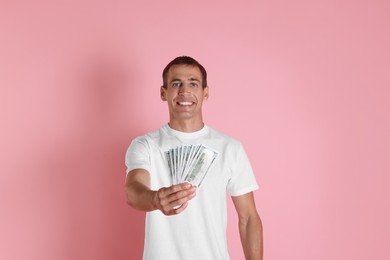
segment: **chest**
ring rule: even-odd
[[[230,168],[226,154],[220,147],[200,144],[204,147],[191,147],[193,144],[177,145],[167,146],[158,146],[152,147],[150,154],[151,166],[151,185],[152,189],[158,189],[162,187],[167,187],[177,183],[190,182],[198,187],[198,193],[205,192],[212,194],[216,192],[225,192],[227,184],[231,175]]]

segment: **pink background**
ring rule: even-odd
[[[168,121],[166,105],[158,99],[162,68],[174,57],[185,54],[195,57],[208,69],[211,95],[204,108],[205,119],[208,124],[241,140],[252,162],[261,189],[254,194],[264,224],[265,260],[338,260],[389,259],[390,217],[389,189],[390,125],[390,2],[385,0],[348,1],[318,0],[280,1],[133,1],[4,1],[0,2],[0,115],[1,120],[0,207],[0,258],[9,260],[20,259],[76,260],[87,259],[140,259],[143,245],[143,214],[126,206],[123,186],[125,175],[124,154],[132,138],[157,128]],[[230,203],[228,236],[232,260],[243,258],[236,225],[237,217]]]

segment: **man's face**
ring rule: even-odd
[[[174,65],[169,70],[167,74],[167,88],[161,87],[161,98],[163,101],[167,101],[171,120],[188,120],[186,119],[202,120],[202,111],[201,111],[203,100],[208,99],[208,87],[202,89],[202,75],[198,67],[186,65]]]

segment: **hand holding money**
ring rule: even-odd
[[[203,181],[207,174],[209,169],[215,160],[218,154],[217,152],[206,146],[201,144],[194,144],[192,145],[183,145],[169,150],[165,152],[167,163],[169,170],[171,176],[172,184],[185,183],[185,182],[190,183],[196,187],[200,187]]]
[[[156,192],[155,201],[156,207],[164,214],[168,216],[171,215],[175,215],[180,213],[185,210],[188,205],[188,201],[195,197],[196,193],[196,187],[188,183],[182,183],[165,188],[165,187],[161,188]]]

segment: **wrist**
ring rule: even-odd
[[[158,191],[155,191],[151,190],[150,193],[151,200],[152,206],[152,211],[154,210],[158,210],[159,208],[159,204]]]

